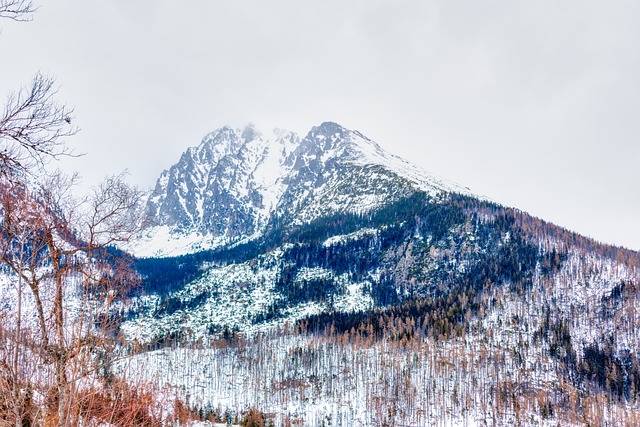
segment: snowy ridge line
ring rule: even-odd
[[[473,196],[469,189],[435,176],[403,159],[388,152],[359,132],[347,129],[335,123],[327,122],[313,128],[303,139],[292,132],[279,129],[263,134],[250,125],[242,129],[223,127],[207,135],[197,147],[188,148],[177,163],[162,173],[147,203],[152,223],[156,224],[144,237],[124,248],[139,257],[157,257],[176,256],[219,247],[260,237],[274,216],[286,216],[290,224],[303,224],[325,215],[341,211],[366,212],[412,191],[421,190],[433,196],[453,192]]]
[[[475,196],[470,189],[454,182],[434,175],[414,164],[398,156],[385,151],[380,146],[357,131],[351,131],[350,135],[359,152],[365,156],[353,158],[352,163],[358,165],[377,164],[385,167],[406,179],[417,184],[420,189],[434,195],[442,191],[447,192],[453,192],[471,196]]]

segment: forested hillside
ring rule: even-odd
[[[285,227],[276,219],[268,226],[264,238],[227,248],[174,258],[138,260],[148,294],[123,312],[128,319],[122,329],[140,345],[152,351],[136,357],[130,369],[148,370],[148,378],[181,391],[201,413],[221,421],[226,413],[241,414],[252,406],[266,413],[278,423],[350,425],[348,419],[364,425],[417,425],[489,422],[502,425],[573,424],[634,423],[639,390],[637,314],[640,254],[625,249],[604,245],[518,211],[465,195],[449,194],[434,197],[418,191],[408,197],[366,213],[340,213],[298,226]],[[165,269],[175,273],[176,264],[185,275],[176,274],[169,285],[160,279]]]

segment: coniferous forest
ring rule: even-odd
[[[180,327],[169,326],[158,340],[148,335],[146,349],[129,368],[134,371],[156,357],[164,361],[150,375],[158,384],[174,386],[188,394],[193,409],[202,417],[222,422],[232,414],[238,421],[249,407],[277,425],[348,425],[351,419],[366,425],[444,425],[487,421],[501,425],[539,425],[549,422],[571,425],[616,425],[620,419],[632,426],[637,420],[639,359],[632,343],[637,343],[638,253],[601,244],[515,210],[458,194],[435,199],[418,192],[375,212],[363,214],[339,214],[285,230],[274,220],[264,240],[177,258],[138,260],[145,291],[155,301],[149,314],[184,320]],[[251,280],[270,280],[271,298],[246,324],[214,324],[187,314],[219,298],[223,291],[200,266],[204,264],[222,270],[245,265],[251,272],[272,271],[266,279],[248,278],[238,285],[247,290],[257,285]],[[353,310],[340,305],[354,283],[366,306]],[[177,276],[171,288],[157,285],[164,269],[175,270],[176,263],[188,279]],[[297,307],[322,307],[309,315],[295,311]],[[189,279],[199,283],[200,291],[182,287]],[[123,314],[135,325],[139,309]],[[334,412],[323,411],[321,402],[330,402]],[[197,331],[199,321],[208,326],[204,335]],[[192,366],[202,367],[201,376],[192,371]],[[221,372],[231,383],[216,378]]]

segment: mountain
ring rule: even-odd
[[[148,202],[148,208],[155,227],[148,232],[149,237],[130,249],[139,256],[176,255],[212,248],[260,236],[274,217],[286,222],[301,224],[338,212],[364,212],[402,198],[419,189],[433,195],[452,191],[469,194],[469,190],[435,177],[413,165],[385,151],[377,144],[356,131],[351,131],[335,123],[327,122],[313,128],[303,139],[289,131],[277,130],[266,136],[250,125],[241,130],[224,127],[207,135],[197,147],[189,148],[175,165],[162,173]]]
[[[225,127],[207,135],[199,146],[187,150],[181,157],[178,163],[162,173],[148,204],[152,216],[158,223],[211,234],[216,237],[227,236],[231,239],[239,235],[250,235],[263,227],[283,191],[283,179],[293,168],[294,152],[300,143],[299,137],[289,132],[276,130],[268,139],[252,127],[248,126],[242,131]]]
[[[145,291],[120,308],[122,334],[144,351],[135,356],[129,369],[189,400],[192,407],[220,422],[226,409],[239,415],[253,407],[268,413],[280,424],[325,425],[534,425],[632,425],[639,419],[640,377],[640,253],[594,241],[513,208],[509,208],[472,194],[468,189],[437,178],[386,151],[360,133],[325,122],[301,138],[284,130],[265,136],[251,126],[241,130],[222,128],[208,135],[198,147],[187,150],[178,163],[162,174],[147,207],[156,224],[135,248],[141,256],[136,262]]]

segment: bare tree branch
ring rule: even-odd
[[[116,333],[120,320],[113,308],[140,280],[129,257],[110,246],[128,240],[143,226],[142,193],[124,182],[124,174],[111,177],[95,189],[91,197],[74,198],[71,191],[77,179],[44,167],[49,160],[72,154],[63,140],[79,131],[73,123],[73,110],[55,101],[57,90],[53,79],[38,73],[29,85],[9,95],[4,111],[0,110],[0,276],[9,285],[0,308],[0,425],[95,425],[101,419],[100,410],[118,411],[121,420],[128,420],[127,408],[120,398],[103,397],[102,403],[89,410],[84,401],[87,391],[77,384],[103,382],[103,388],[112,387],[110,373],[105,368],[117,343]],[[0,18],[28,21],[35,9],[31,0],[0,0]],[[18,301],[14,311],[7,301]],[[40,396],[39,401],[30,398],[35,392]],[[132,393],[130,403],[138,397]]]
[[[70,151],[64,144],[64,138],[74,135],[79,130],[72,124],[73,110],[63,105],[56,103],[54,98],[58,90],[54,87],[54,80],[39,73],[33,79],[30,86],[22,88],[19,92],[10,94],[3,114],[0,118],[0,166],[6,171],[25,170],[44,164],[48,158],[57,158],[63,155],[72,155]]]
[[[32,18],[30,16],[36,9],[31,0],[0,0],[0,18],[5,18],[17,21],[28,21]]]
[[[123,180],[126,173],[108,177],[95,189],[89,205],[90,212],[87,219],[88,236],[86,238],[91,246],[105,246],[129,241],[141,228],[144,215],[142,204],[143,193],[137,188],[129,185]]]

